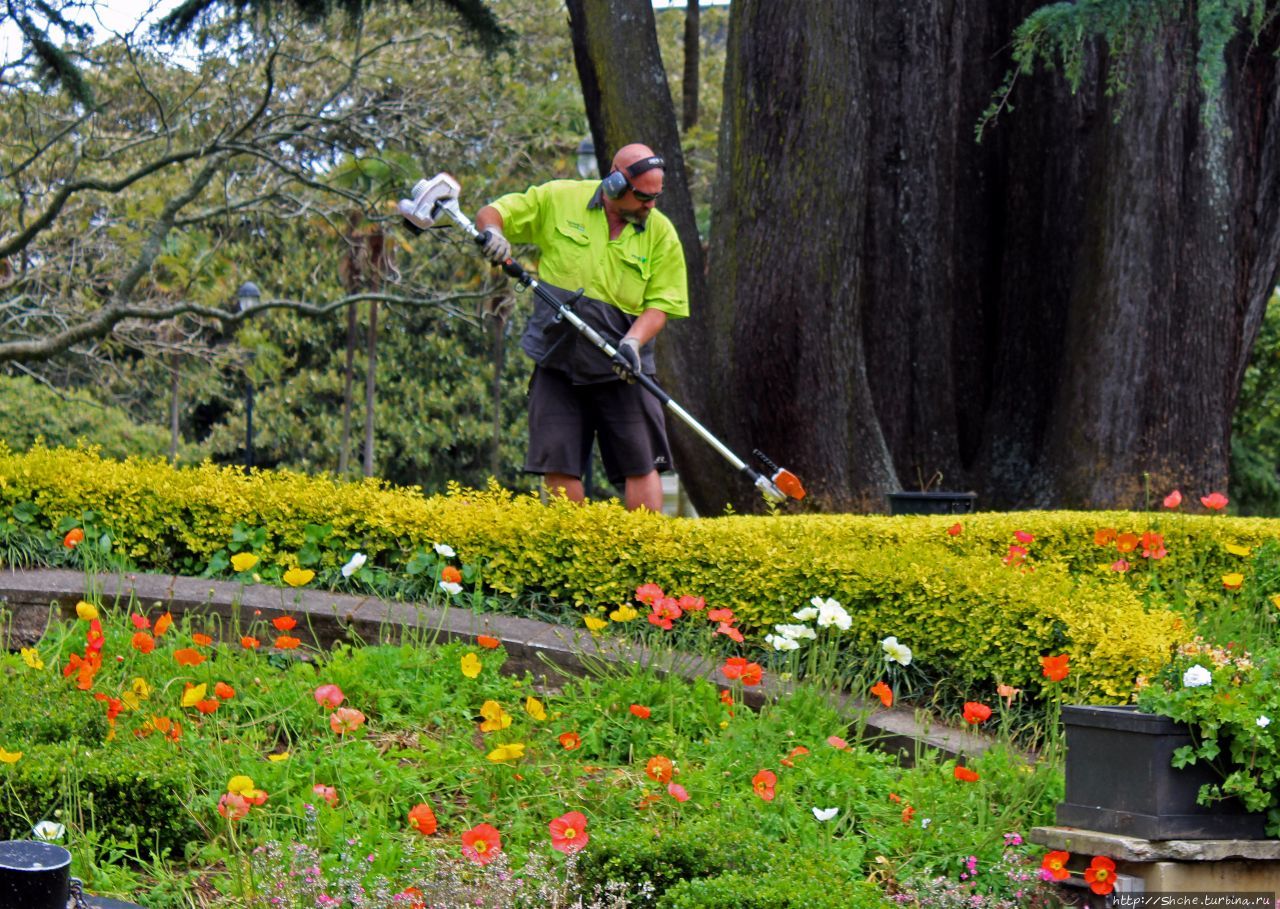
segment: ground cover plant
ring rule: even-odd
[[[53,624],[38,645],[0,658],[0,836],[25,837],[34,829],[69,846],[89,890],[134,899],[152,909],[182,906],[876,906],[887,894],[924,892],[941,876],[982,905],[1023,905],[1044,896],[1035,879],[1039,858],[1020,842],[1027,826],[1048,820],[1061,780],[1051,763],[1030,764],[1005,745],[961,764],[922,751],[911,768],[860,740],[860,731],[813,687],[802,687],[753,711],[742,696],[765,681],[761,664],[741,656],[725,660],[728,687],[602,664],[586,677],[543,680],[503,675],[504,650],[497,640],[441,644],[426,638],[318,652],[301,645],[292,616],[241,616],[230,624],[191,614],[177,619],[149,604],[104,605],[90,595],[78,606],[76,620]],[[679,602],[651,586],[637,590],[636,612]],[[685,599],[689,614],[707,615],[715,606]],[[703,621],[703,634],[720,637],[721,617]],[[446,557],[440,556],[435,582],[447,584]]]

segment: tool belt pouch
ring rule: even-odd
[[[567,374],[574,384],[593,384],[618,379],[609,357],[596,347],[554,309],[544,302],[538,301],[522,335],[521,347],[542,368],[554,369]],[[583,296],[579,297],[573,292],[544,283],[539,286],[550,292],[559,302],[568,304],[575,314],[596,331],[615,348],[636,319],[601,300]],[[649,376],[656,373],[652,340],[640,348],[642,371]]]

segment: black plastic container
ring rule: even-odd
[[[974,512],[977,494],[973,492],[897,492],[888,494],[891,515],[965,514]]]
[[[71,855],[66,849],[50,843],[31,841],[1,841],[0,846],[0,907],[21,907],[25,909],[66,909],[70,894],[70,877]]]
[[[1062,713],[1067,743],[1065,801],[1056,807],[1058,825],[1154,840],[1265,839],[1265,814],[1247,812],[1239,802],[1230,800],[1205,807],[1195,801],[1202,785],[1220,780],[1211,768],[1199,763],[1179,770],[1170,766],[1175,749],[1194,742],[1187,728],[1165,717],[1141,712],[1136,707],[1064,706]]]

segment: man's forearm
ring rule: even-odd
[[[635,339],[642,346],[655,337],[665,325],[667,315],[664,311],[656,309],[646,309],[640,314],[627,332],[626,336]]]

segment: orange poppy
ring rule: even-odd
[[[788,753],[787,757],[780,760],[781,764],[787,767],[794,767],[793,759],[807,755],[811,752],[805,746],[797,746]]]
[[[1113,528],[1102,528],[1094,532],[1094,544],[1100,546],[1105,546],[1109,545],[1115,541],[1117,537],[1117,531]]]
[[[200,646],[209,646],[213,644],[213,639],[208,635],[200,633],[193,633],[192,638],[194,643]]]
[[[651,715],[651,709],[645,706],[636,704],[632,704],[629,708],[630,712],[635,716],[642,719],[648,719]]]
[[[1069,673],[1069,654],[1063,654],[1056,656],[1040,656],[1043,676],[1055,682],[1063,681]]]
[[[410,826],[423,836],[429,836],[436,832],[438,825],[436,817],[430,806],[424,803],[418,803],[407,813]]]
[[[256,649],[260,647],[260,642],[257,638],[249,636],[243,636],[240,640],[241,646],[246,649]]]
[[[1114,889],[1116,881],[1115,872],[1116,867],[1114,862],[1108,858],[1101,856],[1095,856],[1084,873],[1084,878],[1094,893],[1100,895],[1110,894]]]
[[[871,687],[870,693],[879,698],[884,707],[888,708],[892,706],[893,702],[893,694],[891,690],[884,681],[880,681]]]
[[[195,650],[191,648],[182,648],[174,652],[174,658],[179,665],[186,666],[195,666],[199,665],[205,661],[206,657]]]
[[[173,618],[171,612],[166,612],[155,621],[154,633],[157,638],[161,636],[173,625]]]
[[[197,710],[203,714],[211,714],[218,708],[220,701],[215,698],[208,698],[196,702],[195,706]]]
[[[564,732],[558,738],[563,750],[570,751],[578,749],[581,745],[581,739],[578,733],[574,732]]]
[[[147,654],[153,651],[155,647],[155,640],[150,633],[143,631],[138,631],[131,637],[131,645],[134,649],[143,654]]]
[[[445,583],[461,583],[462,579],[461,572],[455,567],[450,565],[443,568],[441,574],[441,581]]]
[[[1047,873],[1050,878],[1057,881],[1065,880],[1070,877],[1070,872],[1065,866],[1070,857],[1069,853],[1065,851],[1054,851],[1046,854],[1042,860],[1042,871]]]
[[[916,812],[912,806],[908,805],[902,810],[901,819],[903,824],[910,824]]]
[[[1116,539],[1116,548],[1121,553],[1128,553],[1133,551],[1137,546],[1139,542],[1139,537],[1133,533],[1128,532],[1117,535]]]
[[[131,623],[134,625],[135,629],[142,630],[146,630],[150,628],[151,624],[150,620],[146,617],[136,613],[129,616]]]
[[[478,635],[475,642],[480,646],[487,649],[495,649],[500,646],[501,642],[498,638],[486,635]]]
[[[753,790],[758,797],[767,802],[773,801],[775,797],[776,774],[766,769],[761,769],[752,779]]]
[[[272,625],[279,631],[288,631],[293,629],[297,624],[296,619],[291,616],[285,615],[272,619]]]
[[[63,543],[64,547],[68,549],[73,549],[85,540],[85,536],[84,531],[80,528],[73,528],[64,536]]]
[[[233,698],[236,692],[233,687],[226,683],[220,681],[215,684],[214,692],[217,697],[226,700]]]
[[[981,777],[978,773],[960,765],[956,765],[953,772],[955,780],[965,782],[977,782]]]
[[[286,635],[279,635],[275,640],[274,645],[277,649],[286,650],[296,649],[301,643],[299,638]]]
[[[947,535],[954,537],[960,535],[962,532],[963,528],[961,523],[958,522],[947,528]]]
[[[670,782],[674,771],[672,762],[664,756],[660,755],[651,758],[647,761],[645,772],[648,777],[656,782],[663,784]]]

